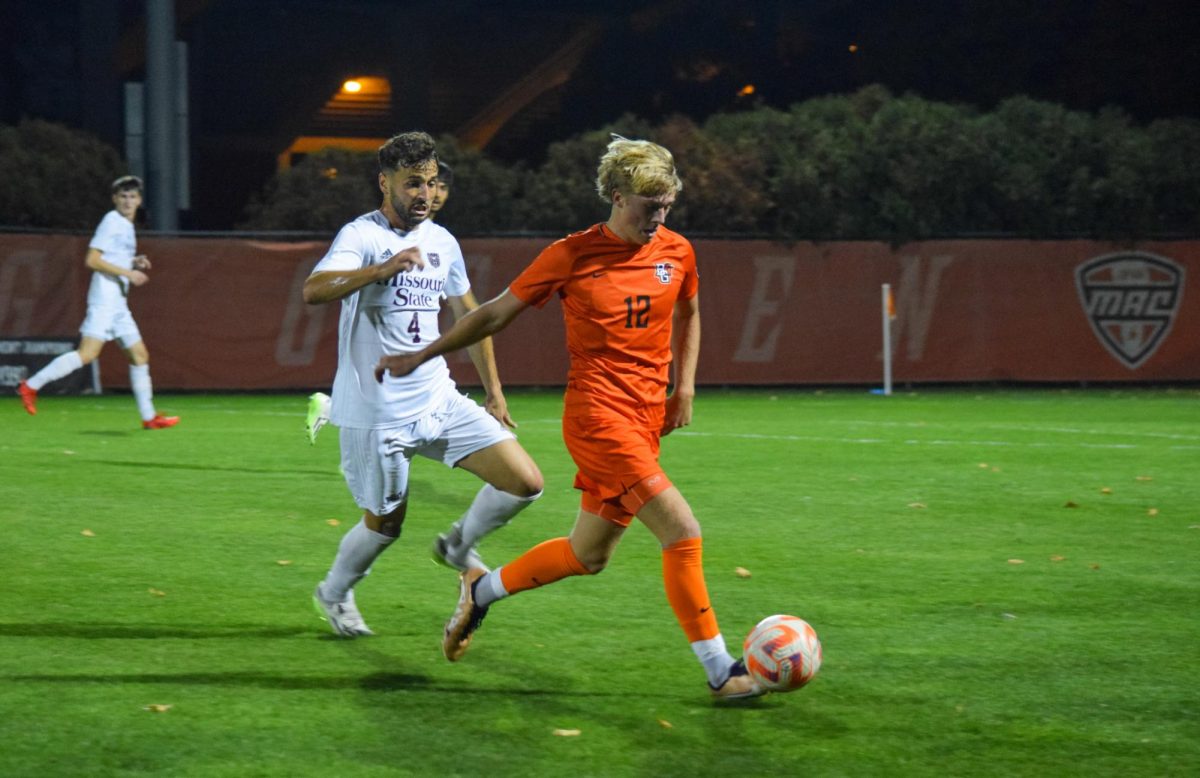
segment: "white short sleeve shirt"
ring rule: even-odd
[[[354,270],[381,263],[408,247],[418,246],[426,267],[398,274],[386,280],[367,285],[343,299],[339,325],[338,364],[333,387],[331,422],[342,428],[381,428],[408,424],[455,387],[444,358],[436,357],[400,379],[386,374],[382,383],[376,382],[373,369],[383,355],[416,352],[440,336],[438,317],[444,298],[464,295],[470,288],[461,251],[456,239],[445,228],[426,220],[407,233],[392,227],[383,213],[375,210],[344,226],[313,272]]]
[[[89,247],[100,250],[105,261],[127,270],[133,268],[133,259],[136,254],[136,236],[133,223],[114,209],[108,212],[102,219],[89,243]],[[87,299],[88,306],[127,307],[129,279],[100,272],[93,272]]]

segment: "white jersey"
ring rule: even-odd
[[[89,243],[89,248],[99,249],[105,261],[127,270],[132,269],[136,248],[136,237],[133,223],[114,209],[108,212],[102,219]],[[87,306],[126,307],[129,282],[127,278],[97,271],[93,273],[87,299]]]
[[[440,336],[438,317],[444,298],[466,294],[470,288],[459,243],[446,229],[428,220],[407,233],[392,227],[383,213],[377,210],[359,217],[342,228],[313,272],[354,270],[381,263],[408,247],[418,246],[426,267],[396,274],[392,278],[367,285],[343,299],[339,327],[338,364],[333,387],[331,423],[343,428],[383,428],[406,424],[420,416],[455,387],[443,357],[431,359],[410,374],[399,378],[386,374],[382,384],[375,380],[374,368],[384,354],[415,353]]]

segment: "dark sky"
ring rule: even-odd
[[[1141,122],[1166,117],[1200,117],[1200,0],[892,0],[741,0],[660,0],[588,2],[577,0],[439,0],[177,0],[180,36],[190,44],[192,142],[197,166],[220,166],[245,177],[230,183],[228,211],[239,210],[272,170],[275,155],[346,74],[388,68],[401,91],[420,81],[431,86],[405,109],[433,133],[453,132],[464,120],[552,53],[587,23],[600,31],[564,86],[504,127],[488,150],[504,159],[537,162],[548,143],[632,113],[654,121],[678,111],[699,120],[714,112],[764,105],[781,108],[814,96],[849,92],[873,82],[929,99],[968,103],[985,111],[1011,95],[1022,94],[1088,111],[1116,105]],[[142,78],[144,0],[0,0],[0,122],[12,123],[27,115],[89,129],[121,149],[121,83]],[[409,124],[409,113],[399,113],[396,124]],[[206,186],[201,169],[195,185]]]

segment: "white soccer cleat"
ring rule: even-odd
[[[370,636],[375,634],[366,624],[356,605],[353,590],[349,591],[345,600],[341,602],[334,602],[326,600],[323,596],[320,583],[313,593],[313,603],[319,617],[328,622],[333,632],[340,637],[353,638],[360,636]]]
[[[710,691],[714,698],[720,700],[733,700],[748,699],[762,696],[767,693],[767,689],[763,688],[748,672],[743,661],[739,658],[731,667],[726,681],[717,688],[709,684]]]
[[[310,445],[314,445],[320,429],[330,421],[331,398],[324,393],[318,392],[309,396],[305,428]]]
[[[458,537],[457,531],[437,535],[431,549],[431,556],[434,561],[446,567],[462,572],[472,568],[481,569],[486,572],[490,570],[484,563],[474,547],[460,544],[456,545],[452,543],[452,536]]]

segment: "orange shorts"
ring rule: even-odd
[[[568,402],[563,422],[563,435],[567,448],[578,468],[574,485],[583,492],[581,503],[582,509],[625,527],[647,502],[672,485],[658,463],[660,433],[662,425],[663,408],[618,410],[605,407],[576,405]]]

